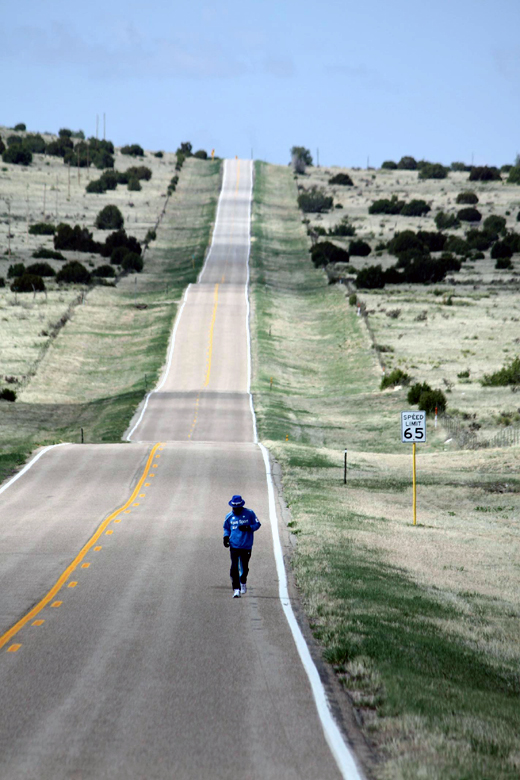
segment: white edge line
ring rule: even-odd
[[[47,446],[43,449],[30,461],[23,468],[23,469],[10,479],[4,486],[0,488],[0,494],[6,490],[29,470],[45,453],[52,449],[56,447],[63,446],[69,442],[63,442],[61,443]]]
[[[362,778],[354,759],[334,718],[321,679],[306,642],[294,614],[290,601],[287,584],[287,578],[279,532],[272,476],[268,452],[264,445],[258,442],[256,419],[252,395],[250,390],[251,376],[251,355],[249,285],[249,265],[251,242],[249,229],[248,260],[246,290],[247,312],[248,373],[248,389],[252,414],[255,440],[262,453],[265,468],[268,492],[269,514],[276,567],[279,583],[279,598],[300,658],[310,683],[318,714],[326,740],[344,780],[358,780]],[[251,226],[253,171],[251,169],[251,194],[249,212],[249,225]]]
[[[175,343],[176,335],[181,316],[185,306],[191,285],[190,283],[185,291],[182,304],[177,314],[175,324],[172,333],[171,340],[167,362],[162,378],[157,386],[147,394],[141,413],[137,421],[127,436],[125,441],[131,441],[131,437],[134,432],[141,422],[147,407],[150,396],[155,392],[159,391],[164,384],[168,375],[171,365]]]
[[[206,269],[209,260],[212,253],[220,212],[221,205],[223,197],[225,187],[225,183],[228,169],[227,160],[224,160],[224,170],[222,183],[221,190],[217,206],[217,210],[210,248],[204,264],[201,270],[197,279],[197,284],[201,282],[202,277]]]
[[[174,349],[177,329],[187,300],[188,293],[192,285],[190,283],[185,292],[182,305],[177,314],[175,324],[172,333],[167,363],[161,379],[158,385],[147,394],[144,404],[138,419],[126,437],[125,441],[130,441],[133,434],[141,422],[143,418],[147,408],[149,400],[152,394],[159,391],[166,381],[171,365]],[[201,278],[205,270],[211,255],[215,238],[220,211],[221,204],[224,191],[224,187],[227,171],[227,159],[224,162],[224,171],[223,180],[218,202],[215,222],[210,249],[207,256],[196,283],[200,283]]]

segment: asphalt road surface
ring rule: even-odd
[[[178,780],[333,780],[342,777],[326,742],[306,675],[280,604],[268,511],[265,468],[255,437],[248,387],[247,305],[246,290],[252,164],[247,161],[227,161],[212,250],[198,284],[190,286],[176,329],[174,349],[160,391],[153,393],[129,445],[65,445],[46,452],[32,468],[0,495],[0,645],[0,778],[36,780],[148,780],[170,778]],[[256,534],[247,596],[233,600],[229,577],[229,555],[222,545],[222,525],[230,496],[240,492],[264,525]]]

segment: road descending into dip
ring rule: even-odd
[[[132,444],[64,445],[52,448],[0,494],[0,646],[2,705],[0,709],[0,778],[35,780],[87,779],[266,780],[359,778],[345,745],[320,717],[327,708],[311,686],[288,621],[290,606],[279,597],[279,578],[269,518],[274,509],[262,450],[257,443],[249,386],[250,370],[247,291],[252,163],[227,160],[211,252],[197,284],[189,287],[177,318],[164,376],[137,416],[128,437]],[[222,546],[222,524],[231,494],[242,493],[263,524],[256,536],[247,595],[239,600],[231,598],[228,551]]]

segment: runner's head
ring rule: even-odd
[[[238,515],[242,513],[242,509],[245,504],[245,502],[240,495],[234,495],[228,503],[232,507],[233,513]]]

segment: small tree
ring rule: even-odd
[[[303,192],[298,197],[298,204],[301,210],[306,213],[319,213],[330,210],[333,205],[333,196],[326,196],[326,193],[314,186],[311,189]]]
[[[356,278],[356,288],[375,289],[382,289],[385,285],[385,275],[380,264],[375,266],[370,266],[359,271]]]
[[[129,145],[121,147],[121,153],[125,155],[134,156],[144,156],[144,151],[142,147],[138,144],[133,144]]]
[[[291,163],[295,172],[303,174],[307,166],[312,166],[313,162],[311,154],[309,150],[302,146],[293,146],[290,151],[291,153]]]
[[[372,251],[370,245],[366,242],[362,240],[355,240],[350,242],[349,248],[349,252],[350,256],[356,256],[365,257],[369,255]]]
[[[469,181],[501,181],[500,171],[494,166],[490,167],[486,166],[479,166],[477,167],[473,167],[470,172]]]
[[[515,165],[510,169],[507,181],[508,183],[513,184],[520,185],[520,165]]]
[[[104,230],[120,230],[124,225],[124,219],[122,214],[118,207],[114,205],[107,205],[97,215],[95,222],[96,228]]]
[[[22,131],[20,132],[26,131],[26,124],[24,123],[19,123],[14,126],[14,130],[17,131]]]
[[[90,274],[86,268],[79,261],[72,261],[63,266],[56,276],[56,280],[57,282],[85,284],[90,281]]]
[[[329,241],[323,241],[315,244],[311,249],[311,257],[313,264],[317,267],[323,267],[331,263],[341,262],[345,263],[349,263],[349,255],[346,250]]]
[[[431,207],[424,200],[420,199],[414,199],[408,203],[405,203],[400,212],[401,216],[420,217],[425,215],[431,211]]]
[[[448,174],[448,169],[439,163],[426,163],[421,166],[419,173],[419,179],[425,180],[426,179],[443,179],[447,178]]]
[[[456,202],[458,204],[476,205],[479,201],[478,197],[475,192],[469,191],[464,191],[466,192],[461,192],[457,195]]]
[[[32,161],[32,153],[20,144],[16,144],[8,147],[2,154],[2,159],[4,162],[14,164],[26,166],[30,165]]]
[[[32,293],[45,291],[45,284],[41,276],[25,273],[23,275],[16,278],[11,285],[11,291],[18,293]]]
[[[398,168],[397,164],[393,161],[389,160],[383,162],[381,168],[387,170],[394,170]]]
[[[436,215],[434,220],[437,228],[440,230],[443,230],[452,228],[456,228],[460,225],[459,221],[455,215],[448,214],[440,210]]]
[[[482,215],[476,208],[470,207],[462,209],[457,212],[457,217],[460,221],[473,222],[480,222],[482,218]]]
[[[413,157],[409,156],[403,156],[397,165],[397,168],[401,170],[417,170],[417,162]]]
[[[329,185],[351,186],[355,186],[351,178],[348,174],[344,173],[339,173],[334,176],[328,180]]]
[[[133,252],[128,252],[125,256],[122,262],[122,266],[125,271],[130,272],[135,272],[140,273],[143,268],[143,261],[141,256]]]

